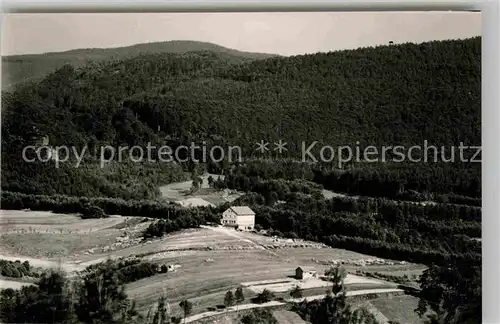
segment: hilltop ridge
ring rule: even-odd
[[[188,52],[207,51],[223,54],[232,57],[235,62],[239,63],[243,61],[269,58],[278,55],[272,54],[248,52],[236,50],[208,42],[181,40],[170,41],[143,43],[125,46],[106,48],[83,48],[57,52],[52,52],[37,54],[27,54],[2,56],[2,89],[9,89],[13,86],[25,80],[32,80],[40,78],[57,69],[62,67],[66,64],[70,64],[76,67],[83,66],[91,61],[104,61],[130,58],[142,54],[171,53],[183,54]]]

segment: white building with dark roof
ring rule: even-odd
[[[245,206],[234,206],[229,208],[223,213],[221,222],[223,226],[228,226],[243,230],[253,230],[255,226],[255,213],[249,207]]]

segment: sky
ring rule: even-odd
[[[387,44],[391,41],[397,43],[466,38],[481,35],[481,13],[443,12],[352,12],[347,13],[331,12],[311,12],[309,13],[144,13],[94,14],[7,14],[2,16],[1,55],[32,54],[62,51],[79,48],[102,48],[124,46],[142,43],[173,40],[190,40],[211,42],[230,48],[245,51],[291,55],[373,46]]]

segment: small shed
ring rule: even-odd
[[[296,268],[295,273],[295,278],[299,280],[307,279],[309,278],[316,277],[317,275],[317,271],[312,267],[311,267],[300,266]]]

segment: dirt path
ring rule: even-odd
[[[284,302],[275,301],[271,301],[267,303],[259,304],[244,304],[237,307],[232,307],[222,311],[211,311],[198,314],[185,318],[185,323],[190,323],[205,318],[230,312],[234,312],[238,310],[243,310],[276,306],[286,305],[287,302],[299,302],[303,300],[310,301],[321,299],[325,297],[324,293],[323,295],[310,296],[305,298],[289,299]],[[348,291],[346,294],[347,297],[365,295],[370,294],[393,293],[398,293],[403,292],[403,290],[394,288],[395,289],[372,289],[352,291]]]
[[[13,261],[20,260],[21,262],[28,261],[31,266],[46,268],[53,269],[61,269],[68,272],[77,271],[80,269],[80,265],[62,262],[52,261],[43,259],[39,259],[22,256],[15,257],[11,256],[0,255],[0,259],[8,260],[9,261]]]
[[[10,288],[15,290],[19,289],[24,286],[34,285],[32,283],[16,281],[14,280],[6,280],[0,279],[0,289],[6,289]]]
[[[304,290],[323,287],[325,288],[333,286],[331,282],[318,278],[311,278],[305,281],[300,281],[293,279],[263,280],[264,281],[246,282],[242,283],[242,285],[256,293],[260,293],[265,289],[275,292],[286,292],[291,290],[295,286],[297,286]],[[387,286],[392,287],[397,287],[396,283],[349,274],[348,273],[344,281],[344,285],[357,285],[362,284]]]

